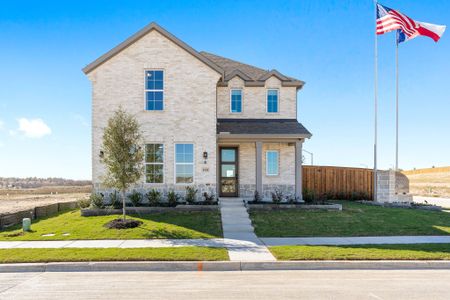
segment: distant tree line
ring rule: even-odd
[[[25,188],[37,188],[45,186],[82,186],[91,185],[91,180],[76,180],[60,178],[53,177],[45,178],[29,177],[25,178],[11,177],[0,177],[0,188],[14,188],[18,189]]]

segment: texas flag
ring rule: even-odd
[[[446,28],[444,25],[438,25],[416,21],[403,14],[396,10],[387,7],[377,3],[377,23],[376,32],[378,35],[386,33],[394,30],[398,30],[398,43],[400,43],[414,38],[418,36],[427,36],[431,38],[436,42],[440,39]]]

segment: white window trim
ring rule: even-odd
[[[181,186],[187,186],[195,184],[195,164],[196,160],[195,155],[195,146],[196,146],[194,142],[176,142],[175,144],[174,142],[174,147],[173,151],[174,155],[173,159],[174,163],[174,184]],[[191,163],[177,163],[176,158],[176,145],[178,145],[179,144],[192,144],[193,146],[193,162]],[[192,163],[193,169],[193,174],[192,179],[193,177],[192,183],[177,183],[177,179],[176,168],[177,164],[182,165],[191,165]]]
[[[266,91],[265,106],[266,104],[266,113],[271,114],[279,114],[280,112],[280,90],[277,88],[267,88]],[[269,112],[268,109],[268,95],[269,91],[271,91],[273,90],[277,91],[277,112]]]
[[[230,97],[229,95],[230,101],[230,113],[235,114],[242,114],[244,110],[244,90],[241,88],[231,88],[230,91]],[[232,92],[234,91],[237,90],[241,91],[241,112],[233,112],[232,109]]]
[[[266,153],[266,176],[278,176],[280,171],[280,152],[277,150],[267,150]],[[279,171],[275,174],[270,174],[269,171],[269,163],[268,154],[270,153],[273,152],[277,153],[277,171]]]
[[[144,69],[144,111],[151,112],[163,112],[165,109],[165,101],[166,103],[165,96],[165,70],[163,69],[154,68],[150,68],[148,69]],[[146,87],[146,83],[147,79],[146,74],[147,71],[162,71],[163,73],[163,89],[147,89]],[[163,94],[163,105],[162,110],[148,110],[147,107],[147,101],[146,96],[147,92],[152,92],[150,91],[157,92],[162,92]]]
[[[146,160],[146,154],[147,154],[145,150],[146,147],[144,147],[144,163],[145,167],[144,180],[145,184],[151,184],[155,185],[160,184],[164,184],[165,182],[165,155],[166,153],[165,144],[161,142],[149,142],[144,144],[146,145],[155,144],[161,144],[163,147],[163,162],[161,163],[157,162],[147,163]],[[161,183],[151,182],[147,182],[147,178],[146,173],[147,175],[146,169],[147,165],[162,165],[163,173],[163,179]]]

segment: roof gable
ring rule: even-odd
[[[302,88],[305,82],[291,77],[285,76],[275,69],[271,70],[267,70],[243,63],[207,52],[201,51],[200,54],[204,56],[220,67],[224,72],[224,82],[219,82],[219,85],[223,86],[227,86],[227,81],[231,80],[233,77],[238,76],[244,80],[246,86],[264,86],[266,80],[273,76],[274,76],[280,80],[283,86],[288,86],[297,87],[297,89]]]
[[[137,32],[115,47],[92,62],[82,69],[85,74],[89,73],[122,51],[153,30],[155,30],[162,35],[192,55],[217,72],[223,76],[224,72],[220,67],[213,62],[202,55],[194,49],[167,31],[156,23],[152,22]]]

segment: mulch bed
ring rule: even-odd
[[[130,219],[115,219],[109,222],[104,225],[106,228],[113,229],[125,229],[134,228],[140,226],[143,222],[138,220]]]

